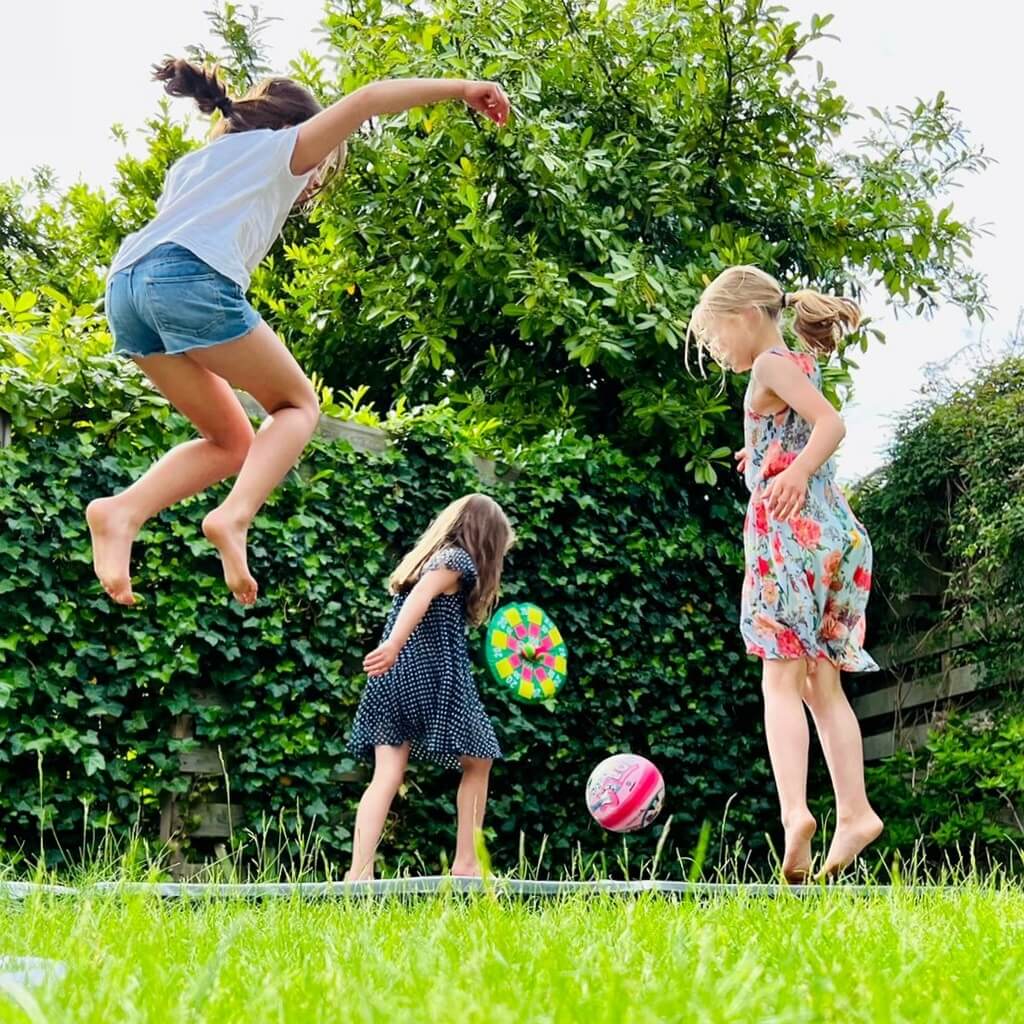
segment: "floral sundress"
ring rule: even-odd
[[[871,587],[872,549],[868,535],[835,480],[835,461],[831,458],[810,478],[804,508],[788,522],[773,519],[764,500],[768,482],[791,464],[807,444],[813,427],[790,407],[775,415],[763,416],[750,409],[753,378],[745,397],[746,484],[751,494],[744,529],[746,572],[741,603],[741,630],[748,653],[765,660],[825,659],[847,672],[878,671],[878,666],[864,649],[865,611]],[[820,392],[822,388],[820,367],[811,355],[775,348],[771,354],[792,360]]]

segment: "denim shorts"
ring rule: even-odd
[[[239,285],[215,270],[188,250],[174,243],[164,243],[155,248],[137,262],[113,275],[108,282],[106,296],[106,313],[115,341],[115,351],[127,356],[178,354],[235,340],[247,334],[260,323],[261,317],[247,301]]]

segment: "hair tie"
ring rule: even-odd
[[[783,293],[782,307],[787,308],[791,307],[796,299],[795,293]]]
[[[233,101],[226,95],[217,99],[214,105],[220,111],[224,117],[230,117],[233,109]]]

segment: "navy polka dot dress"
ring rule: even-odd
[[[460,768],[459,756],[494,759],[503,757],[492,724],[483,707],[471,673],[466,640],[467,598],[477,581],[477,571],[471,556],[463,548],[453,547],[438,552],[427,563],[422,573],[444,568],[459,572],[461,579],[458,593],[437,595],[387,673],[369,679],[359,706],[349,742],[354,755],[372,760],[377,745],[398,746],[410,742],[410,757],[433,761],[450,768]],[[396,594],[382,637],[388,638],[408,594]]]

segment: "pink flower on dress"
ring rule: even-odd
[[[755,507],[755,528],[758,535],[765,536],[769,533],[767,509],[764,501],[758,501]]]
[[[754,645],[748,645],[748,654],[754,656],[763,660],[767,658],[767,653],[762,647]]]
[[[800,546],[808,550],[816,548],[821,540],[822,530],[821,525],[813,519],[806,517],[801,517],[789,521],[795,539]]]
[[[776,533],[772,539],[772,547],[773,559],[776,564],[783,565],[785,558],[782,546],[782,539],[780,534]]]
[[[765,601],[769,605],[776,605],[779,600],[779,588],[772,578],[763,579],[762,586],[762,595]]]
[[[782,452],[779,443],[775,442],[770,448],[765,460],[762,476],[766,480],[781,473],[791,465],[797,457],[797,452]],[[772,454],[772,449],[776,447],[780,448],[778,452]]]
[[[783,632],[785,628],[773,618],[762,612],[758,612],[753,617],[753,624],[758,633],[773,635]]]
[[[814,572],[808,569],[805,572],[805,576],[809,587],[812,591],[814,590],[816,577]]]
[[[854,574],[853,581],[856,587],[865,591],[869,591],[871,587],[872,577],[871,573],[867,571],[862,567],[858,567]]]
[[[826,640],[843,640],[848,636],[849,630],[837,615],[829,613],[827,610],[819,630],[819,635]]]
[[[771,569],[770,563],[763,557],[759,556],[757,565],[760,576],[765,577],[770,573]]]
[[[801,658],[807,656],[803,645],[794,631],[790,629],[786,629],[779,633],[776,639],[777,646],[780,654],[787,658]]]
[[[801,370],[803,372],[808,375],[812,375],[816,368],[816,362],[812,356],[802,353],[792,353],[792,357],[794,361]]]
[[[823,581],[827,587],[835,589],[836,578],[842,561],[842,553],[837,550],[831,552],[825,559],[823,567]]]

